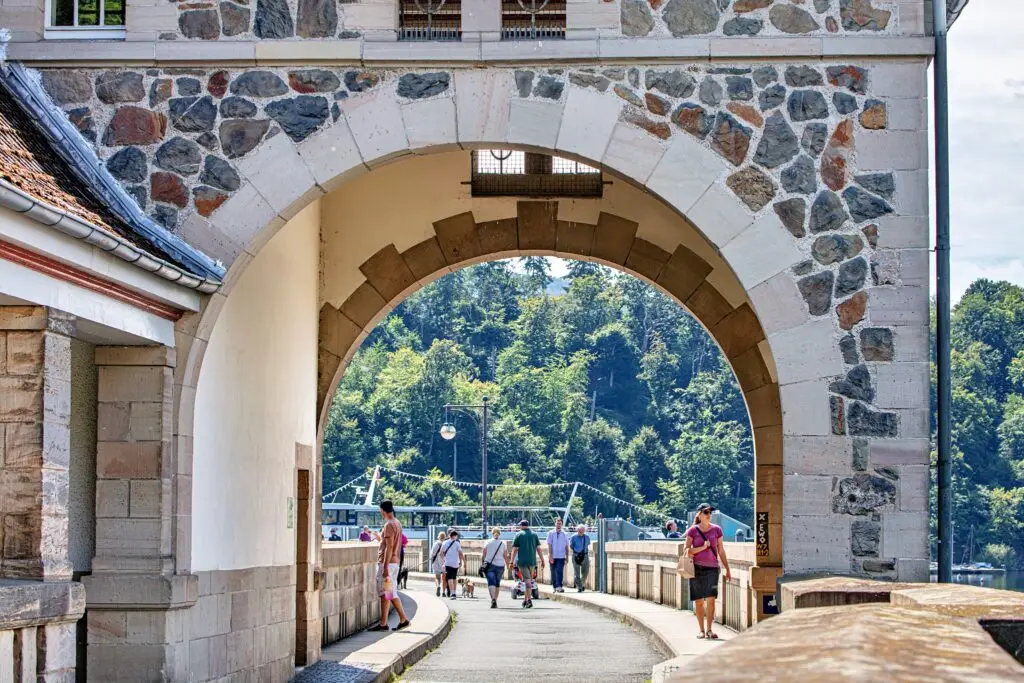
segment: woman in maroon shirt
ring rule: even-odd
[[[687,530],[684,551],[693,556],[695,576],[689,580],[690,597],[695,603],[695,613],[698,621],[699,631],[698,638],[719,639],[712,629],[715,612],[715,602],[718,595],[719,561],[725,569],[726,582],[732,579],[722,540],[723,532],[720,527],[711,523],[711,518],[715,508],[707,503],[702,503],[698,508],[694,524]]]

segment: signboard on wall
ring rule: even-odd
[[[756,515],[756,528],[755,532],[756,546],[756,555],[760,558],[769,556],[769,535],[768,512],[758,512]]]
[[[767,615],[775,615],[779,614],[778,604],[775,594],[762,594],[762,614]]]

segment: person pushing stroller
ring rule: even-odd
[[[531,608],[533,604],[533,597],[538,566],[538,562],[543,563],[544,557],[540,547],[540,539],[529,527],[529,521],[524,519],[519,523],[520,531],[513,540],[512,565],[520,571],[525,582],[525,597],[522,604],[523,608]]]

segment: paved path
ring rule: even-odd
[[[671,654],[656,651],[648,639],[621,622],[568,603],[542,599],[535,602],[535,607],[527,611],[511,600],[507,587],[503,587],[498,609],[491,610],[485,587],[481,586],[478,598],[452,600],[448,605],[456,615],[456,625],[440,647],[406,672],[402,680],[411,683],[483,683],[510,682],[579,683],[586,681],[644,682],[650,680],[653,666]],[[410,580],[410,588],[428,589],[427,584]]]

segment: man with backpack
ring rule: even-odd
[[[533,604],[532,599],[537,574],[538,560],[543,563],[544,559],[540,546],[540,539],[529,527],[529,521],[524,519],[520,523],[520,531],[516,536],[513,542],[512,561],[513,565],[518,567],[523,577],[525,584],[525,597],[522,604],[523,608],[531,608]]]
[[[570,549],[572,553],[574,573],[574,584],[578,592],[584,592],[585,586],[589,571],[589,563],[588,558],[591,541],[590,537],[585,533],[586,527],[582,524],[577,527],[576,532],[569,541]]]

